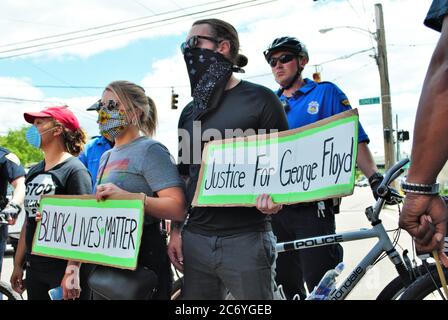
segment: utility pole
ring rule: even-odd
[[[376,60],[378,67],[380,76],[381,88],[382,117],[383,123],[384,150],[385,152],[385,167],[387,171],[395,162],[394,157],[393,127],[392,122],[392,111],[391,104],[390,87],[388,71],[387,55],[385,34],[384,25],[383,12],[381,4],[375,4],[375,9],[376,33],[377,49]]]

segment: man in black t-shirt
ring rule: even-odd
[[[25,187],[24,180],[25,172],[23,168],[20,164],[20,161],[16,155],[10,152],[7,149],[0,147],[0,226],[0,275],[1,273],[2,265],[4,253],[8,237],[8,224],[11,225],[15,224],[16,219],[20,212],[23,204],[25,192]],[[11,199],[8,202],[7,193],[8,183],[12,185],[14,189]]]
[[[436,181],[438,175],[448,158],[448,80],[447,76],[448,64],[448,0],[434,0],[424,22],[426,26],[441,32],[441,35],[431,59],[427,72],[418,106],[414,131],[414,138],[411,156],[412,160],[407,177],[406,182],[402,184],[402,188],[406,193],[405,203],[399,221],[400,227],[408,231],[415,239],[417,251],[422,252],[438,251],[442,262],[448,268],[448,257],[443,253],[444,243],[444,238],[446,234],[446,222],[448,218],[447,208],[443,200],[439,195],[439,187]]]
[[[190,205],[198,182],[201,160],[201,152],[205,142],[250,134],[269,133],[288,129],[286,118],[280,102],[273,92],[265,87],[237,79],[232,75],[247,63],[247,58],[238,54],[239,47],[237,31],[226,22],[214,18],[195,22],[181,48],[184,54],[191,83],[193,100],[183,111],[179,121],[180,154],[179,165],[180,174],[187,177],[187,199]],[[258,207],[192,207],[181,238],[176,227],[172,230],[168,252],[174,265],[184,271],[184,282],[183,293],[185,299],[224,299],[227,288],[236,299],[272,299],[275,288],[274,279],[275,257],[275,238],[272,232],[269,214],[276,214],[281,207],[275,204],[264,194]]]

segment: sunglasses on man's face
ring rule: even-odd
[[[271,57],[268,61],[269,65],[273,68],[277,65],[277,62],[279,62],[283,64],[287,63],[291,61],[295,58],[295,56],[291,54],[284,54],[278,57],[279,58]]]
[[[215,38],[204,36],[195,35],[195,36],[190,37],[187,41],[182,43],[181,46],[181,50],[184,55],[186,48],[188,48],[192,49],[197,47],[199,43],[199,39],[203,39],[208,40],[218,45],[222,40],[221,41]]]
[[[113,101],[115,100],[110,100],[106,103],[103,103],[100,98],[94,105],[94,110],[98,111],[102,108],[104,107],[108,109],[110,111],[114,110],[118,108],[119,102]]]

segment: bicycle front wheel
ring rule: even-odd
[[[443,296],[443,291],[440,278],[436,270],[432,270],[432,271],[419,278],[408,287],[404,292],[400,299],[401,300],[446,300],[446,297]],[[445,277],[448,277],[448,270],[444,268]]]
[[[398,300],[404,292],[406,288],[400,276],[398,276],[392,280],[381,292],[376,299],[379,300]],[[429,271],[422,265],[417,266],[419,267],[414,267],[412,270],[413,275],[418,279]],[[435,270],[435,264],[429,264],[428,266],[429,270]]]
[[[2,281],[0,281],[0,294],[4,300],[23,300],[21,296],[16,292],[12,289],[10,285]]]

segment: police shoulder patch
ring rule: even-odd
[[[320,106],[318,102],[316,101],[311,101],[308,105],[307,111],[308,113],[313,115],[318,113],[319,111],[319,106]]]
[[[7,153],[9,154],[5,155],[5,158],[14,163],[18,165],[20,165],[20,160],[16,155],[12,153]]]

